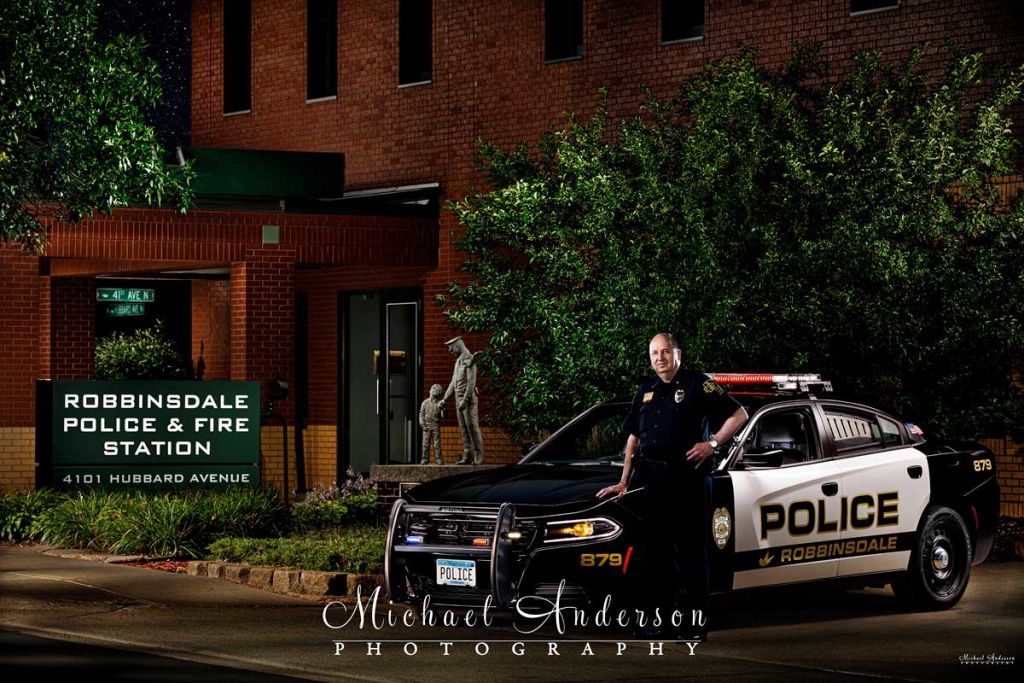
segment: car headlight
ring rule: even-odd
[[[553,520],[546,523],[544,535],[544,543],[553,543],[579,541],[588,541],[609,538],[618,534],[621,528],[618,523],[608,518],[595,518],[560,520]]]

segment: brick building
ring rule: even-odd
[[[202,347],[207,379],[287,379],[294,392],[280,407],[300,432],[307,482],[332,481],[349,465],[366,471],[372,463],[408,461],[418,450],[414,411],[432,383],[448,384],[452,365],[442,342],[452,335],[433,299],[455,275],[459,257],[452,245],[453,215],[440,207],[483,181],[473,162],[476,138],[503,145],[536,140],[541,131],[564,121],[564,111],[590,112],[599,87],[608,87],[611,115],[630,115],[641,100],[641,83],[668,97],[684,77],[746,45],[757,48],[763,61],[776,66],[790,56],[792,42],[818,41],[835,69],[847,69],[854,49],[876,48],[895,61],[930,41],[925,68],[942,68],[947,40],[996,60],[1019,62],[1024,54],[1024,12],[1011,0],[485,0],[470,3],[447,0],[194,0],[191,4],[191,135],[201,179],[205,169],[230,166],[275,167],[283,184],[293,164],[315,164],[321,152],[344,164],[331,201],[312,189],[200,190],[199,205],[184,216],[168,210],[127,208],[73,227],[55,225],[44,257],[26,256],[9,247],[0,250],[0,359],[0,487],[29,489],[34,483],[34,381],[38,378],[90,378],[96,332],[105,325],[93,295],[99,282],[155,282],[183,315],[177,330],[194,360]],[[264,479],[280,484],[283,476],[280,432],[264,429]],[[485,453],[489,462],[513,461],[518,451],[499,431],[485,427]],[[1005,455],[1000,462],[1005,492],[1021,486],[1020,456]],[[446,463],[458,457],[461,443],[452,417],[443,432]],[[239,161],[218,150],[263,150]],[[1020,516],[1020,502],[1003,507]],[[484,341],[468,338],[473,351]]]

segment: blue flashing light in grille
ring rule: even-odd
[[[405,540],[407,544],[422,544],[424,539],[422,535],[407,535]]]

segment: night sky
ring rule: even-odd
[[[99,39],[105,41],[120,33],[145,36],[147,44],[146,54],[159,63],[165,102],[148,115],[148,119],[155,127],[163,146],[173,149],[175,145],[188,145],[190,138],[190,69],[191,63],[190,0],[99,0]]]

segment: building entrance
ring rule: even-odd
[[[369,292],[339,293],[340,348],[339,413],[343,418],[338,442],[343,445],[339,463],[341,471],[350,466],[358,472],[367,472],[373,464],[402,464],[414,462],[419,446],[417,414],[422,378],[421,326],[422,293],[418,290],[380,290]]]

